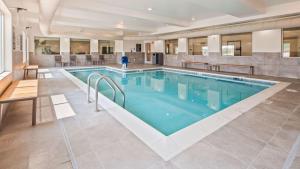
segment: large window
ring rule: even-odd
[[[207,41],[207,37],[199,37],[197,38],[189,38],[188,41],[188,45],[189,49],[188,54],[191,55],[200,55],[207,56],[208,54],[208,48]]]
[[[48,54],[50,55],[55,54],[59,54],[60,52],[60,39],[58,38],[39,37],[35,37],[35,53],[38,54]]]
[[[86,39],[71,39],[70,42],[70,53],[73,54],[90,54],[90,40]]]
[[[98,47],[99,45],[99,50],[100,54],[113,54],[114,52],[114,41],[106,40],[99,40]]]
[[[222,47],[222,55],[225,56],[251,56],[252,54],[252,33],[243,33],[239,34],[221,35]]]
[[[282,46],[283,52],[283,57],[300,57],[300,28],[292,28],[290,29],[284,29],[283,32],[283,48]]]
[[[166,40],[165,43],[165,53],[168,54],[178,54],[178,40],[176,39],[172,40]]]
[[[1,74],[4,70],[4,52],[3,48],[4,50],[3,35],[4,37],[3,28],[3,22],[4,24],[3,19],[3,15],[1,11],[0,12],[0,72]]]

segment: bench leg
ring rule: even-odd
[[[25,81],[26,77],[26,69],[24,69],[24,73],[23,78]]]
[[[32,115],[32,126],[35,126],[36,124],[36,112],[37,98],[33,99]]]

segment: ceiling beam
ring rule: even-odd
[[[143,12],[118,7],[109,5],[107,5],[103,3],[96,2],[94,1],[90,3],[86,3],[85,1],[78,1],[74,0],[76,1],[66,1],[65,0],[61,7],[68,7],[80,9],[100,12],[110,14],[122,16],[132,17],[134,18],[146,20],[154,22],[162,23],[177,26],[183,27],[187,27],[190,26],[190,22],[173,18],[157,15],[152,14],[147,11]]]
[[[109,38],[116,37],[121,37],[125,34],[124,33],[123,31],[109,30],[111,31],[106,30],[102,30],[91,28],[84,28],[84,29],[80,27],[69,26],[63,25],[52,25],[51,30],[52,31],[57,34],[66,35],[89,35],[87,34],[93,35],[99,37],[111,37]]]
[[[154,31],[154,29],[150,27],[147,27],[135,25],[121,25],[116,24],[108,23],[103,22],[103,20],[94,20],[82,19],[67,17],[55,17],[52,23],[54,25],[62,25],[79,27],[86,28],[90,28],[108,30],[120,30],[135,31],[146,32],[150,32]]]
[[[57,18],[67,18],[65,19],[72,18],[77,22],[76,18],[82,20],[86,21],[90,21],[92,23],[97,22],[102,25],[106,27],[117,28],[123,27],[131,30],[142,31],[151,32],[156,30],[156,26],[154,25],[150,27],[151,26],[139,26],[138,24],[139,22],[133,20],[129,21],[118,18],[120,17],[115,17],[108,15],[110,14],[105,14],[96,12],[83,10],[81,9],[76,9],[64,8],[59,10],[59,15],[57,15]],[[111,19],[106,19],[109,17]]]
[[[265,13],[266,11],[266,7],[267,9],[266,2],[265,4],[264,0],[241,0],[241,1],[244,5],[249,7],[250,8],[251,8],[259,13]]]
[[[188,1],[209,9],[213,10],[215,12],[226,14],[241,18],[244,17],[261,14],[265,12],[266,8],[266,6],[264,0],[215,0],[210,0],[208,3],[207,0],[186,0]]]
[[[40,28],[41,32],[45,35],[48,35],[50,32],[50,27],[52,20],[59,5],[60,1],[61,0],[39,0],[40,18]]]

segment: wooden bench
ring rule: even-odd
[[[215,70],[220,72],[221,70],[222,65],[224,67],[244,67],[249,68],[249,73],[250,75],[254,75],[254,66],[252,65],[247,65],[233,64],[217,64],[212,66],[216,69]]]
[[[1,96],[0,99],[0,104],[13,102],[20,101],[32,100],[33,101],[32,110],[32,125],[36,125],[36,108],[38,93],[38,80],[22,80],[18,81],[15,81],[11,83],[11,84],[4,92]]]
[[[28,72],[32,70],[34,70],[36,73],[36,80],[38,76],[38,65],[25,65],[24,68],[24,75],[23,79],[27,79],[28,76]]]
[[[187,61],[182,61],[182,68],[187,68],[187,65],[190,64],[200,64],[206,66],[207,70],[211,70],[212,69],[212,65],[208,64],[210,63],[205,62],[201,62]]]

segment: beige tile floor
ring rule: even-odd
[[[141,141],[105,111],[95,112],[93,104],[88,104],[84,93],[56,69],[53,68],[49,70],[52,78],[43,78],[46,76],[40,75],[38,108],[38,126],[31,127],[31,102],[21,102],[10,105],[0,133],[0,169],[66,169],[70,168],[91,169],[281,169],[286,158],[300,131],[300,80],[255,76],[258,78],[280,80],[292,82],[288,89],[298,90],[298,93],[290,92],[285,89],[249,111],[222,128],[200,141],[168,162],[164,161]],[[56,120],[51,96],[61,94],[65,96],[77,116]],[[293,164],[292,169],[300,168],[299,154]],[[137,65],[133,68],[141,68],[146,66]]]

